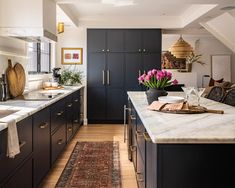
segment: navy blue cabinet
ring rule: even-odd
[[[124,104],[127,104],[126,97],[126,91],[133,90],[143,90],[142,86],[140,86],[137,78],[147,70],[155,68],[160,69],[161,67],[161,29],[88,29],[87,34],[88,56],[88,119],[89,123],[96,122],[123,122],[123,108]]]
[[[33,144],[34,172],[33,177],[34,175],[34,186],[37,187],[40,183],[45,175],[46,175],[50,168],[50,108],[46,108],[42,110],[33,115]]]

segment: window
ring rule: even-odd
[[[28,57],[29,55],[28,72],[30,73],[47,73],[51,72],[51,51],[51,47],[50,43],[29,43],[28,46]]]

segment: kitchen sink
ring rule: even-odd
[[[0,119],[12,114],[18,111],[12,110],[0,110]]]

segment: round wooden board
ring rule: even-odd
[[[6,71],[6,73],[9,89],[10,94],[12,97],[16,97],[22,95],[24,91],[26,78],[24,69],[22,65],[18,63],[17,62],[13,68],[11,60],[8,60],[8,67]]]

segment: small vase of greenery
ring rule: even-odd
[[[77,85],[82,83],[82,72],[80,71],[74,72],[76,71],[67,70],[63,70],[61,74],[60,80],[60,84],[63,85],[69,85],[67,86]]]

